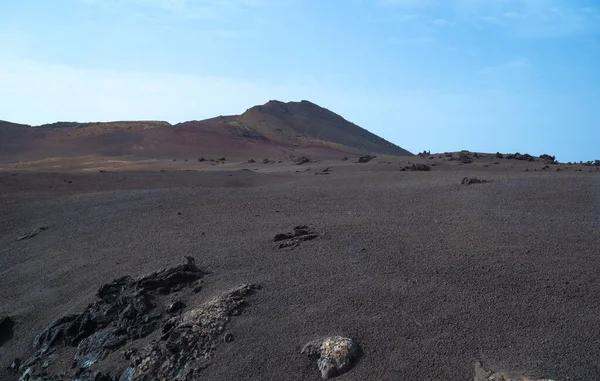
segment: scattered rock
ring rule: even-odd
[[[10,317],[6,316],[1,319],[0,320],[0,347],[6,342],[12,338],[13,336],[13,332],[14,322]]]
[[[199,162],[203,162],[207,160],[203,157],[201,157],[197,159],[198,161]]]
[[[250,159],[249,158],[248,163],[254,163],[257,162],[253,159]]]
[[[547,154],[542,154],[541,156],[540,154],[540,159],[544,161],[547,164],[558,164],[558,162],[555,157]]]
[[[345,156],[340,160],[343,161],[347,161],[348,159],[349,158]]]
[[[302,170],[297,170],[294,172],[298,173],[302,173],[309,172],[311,169],[311,167],[307,167],[309,168],[306,168]]]
[[[464,164],[468,164],[473,162],[473,158],[470,156],[465,152],[461,152],[459,155],[459,159],[460,163]]]
[[[477,184],[481,184],[486,183],[488,182],[484,179],[482,179],[475,177],[465,177],[461,180],[461,184],[466,185]]]
[[[34,237],[41,233],[41,232],[46,230],[49,228],[46,226],[42,226],[42,227],[23,235],[17,238],[16,241],[21,241],[33,238]]]
[[[359,157],[357,161],[357,163],[367,163],[376,158],[376,156],[368,155],[364,155],[360,157]]]
[[[401,171],[430,171],[431,169],[432,168],[428,165],[424,164],[412,164],[412,165],[401,168]]]
[[[527,376],[509,372],[493,372],[485,369],[481,363],[477,362],[475,365],[475,374],[473,380],[476,381],[553,381],[552,379],[546,378],[539,378]]]
[[[228,343],[233,342],[234,338],[233,334],[229,333],[226,333],[224,337],[224,342]],[[234,316],[233,313],[230,315]]]
[[[270,160],[266,158],[264,159],[263,159],[262,163],[265,164],[271,164],[275,162],[272,160]]]
[[[332,172],[329,171],[331,171],[331,167],[328,167],[323,170],[319,172],[315,172],[315,175],[328,175]]]
[[[280,242],[278,246],[279,249],[290,247],[294,247],[298,246],[301,242],[311,240],[320,237],[314,230],[307,226],[302,226],[296,226],[293,232],[285,233],[281,233],[274,236],[274,242]]]
[[[510,159],[526,161],[534,161],[534,159],[531,155],[527,154],[521,154],[517,152],[518,153],[512,154],[506,154],[505,157],[506,159]]]
[[[323,379],[328,379],[339,376],[349,371],[356,361],[359,355],[360,347],[352,339],[339,336],[335,336],[321,340],[313,341],[306,344],[300,353],[313,357],[319,357],[317,361],[317,365]]]
[[[295,164],[298,165],[300,165],[311,162],[310,161],[310,159],[304,156],[295,160]]]

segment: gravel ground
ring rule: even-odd
[[[299,352],[307,341],[334,335],[353,337],[362,347],[364,356],[342,380],[472,380],[475,362],[481,361],[487,369],[524,371],[558,380],[600,380],[600,282],[600,175],[587,172],[523,172],[523,165],[503,164],[495,167],[441,166],[430,172],[399,172],[397,165],[320,163],[308,173],[295,173],[298,165],[269,175],[244,171],[205,173],[104,173],[72,174],[0,173],[0,316],[9,315],[15,322],[13,337],[0,347],[0,380],[15,380],[19,378],[5,370],[14,358],[30,356],[32,339],[56,317],[82,310],[92,300],[99,286],[125,274],[135,276],[181,263],[184,256],[195,256],[197,264],[210,271],[203,292],[207,299],[246,282],[263,286],[248,298],[249,306],[229,324],[235,340],[219,347],[211,365],[201,373],[204,380],[319,380],[316,364]],[[278,249],[272,238],[299,225],[308,225],[321,235],[292,249]],[[484,177],[487,184],[460,185],[462,177]],[[314,176],[318,166],[332,166],[330,176]],[[31,232],[40,233],[28,239],[17,239]]]

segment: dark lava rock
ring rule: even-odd
[[[341,161],[347,161],[348,160],[348,156],[347,158],[346,156],[342,158]]]
[[[197,159],[198,161],[199,162],[203,162],[207,160],[203,157],[201,157]]]
[[[465,185],[478,184],[487,183],[487,181],[483,179],[480,179],[476,177],[465,177],[461,180],[461,184]]]
[[[511,159],[525,161],[534,161],[534,159],[531,155],[527,154],[521,154],[517,152],[518,153],[513,154],[509,154],[505,155],[506,160],[507,159]]]
[[[21,236],[17,238],[17,241],[21,241],[25,240],[30,239],[36,236],[42,232],[48,229],[48,227],[44,226],[43,226],[39,228]]]
[[[264,159],[263,159],[262,163],[265,164],[270,164],[275,162],[272,160],[270,160],[266,158]]]
[[[11,365],[7,367],[7,371],[8,370],[12,372],[17,372],[19,369],[21,362],[22,361],[18,358],[15,358],[11,364]]]
[[[546,165],[547,164],[558,164],[558,162],[555,157],[547,154],[542,154],[541,156],[540,154],[540,159],[544,161]]]
[[[0,320],[0,346],[3,346],[2,345],[13,337],[13,332],[14,322],[10,317],[6,316]]]
[[[253,159],[249,159],[248,162],[249,163],[255,163],[257,162]]]
[[[413,164],[410,166],[406,166],[401,169],[401,171],[430,171],[431,169],[432,168],[428,165],[424,164]]]
[[[275,235],[274,240],[276,242],[281,242],[278,246],[279,249],[289,247],[294,247],[298,246],[301,242],[310,240],[320,237],[314,230],[307,226],[302,225],[294,227],[294,231],[287,233],[282,233]]]
[[[36,353],[21,366],[31,372],[30,379],[34,380],[37,375],[34,367],[36,363],[45,361],[52,352],[54,347],[65,346],[77,347],[74,359],[75,367],[82,371],[92,366],[120,348],[130,341],[145,337],[159,328],[161,315],[156,309],[156,300],[160,290],[186,286],[200,279],[205,274],[196,266],[193,258],[187,256],[187,263],[174,267],[154,272],[135,279],[128,276],[122,277],[100,287],[96,294],[98,300],[88,305],[83,312],[57,318],[43,331],[35,337],[33,346]],[[89,373],[86,377],[78,376],[78,380],[96,380]]]
[[[298,165],[300,165],[311,162],[310,161],[310,159],[304,156],[295,160],[295,164]]]
[[[360,157],[359,157],[357,161],[357,163],[367,163],[376,158],[376,156],[368,155],[364,155]]]
[[[466,153],[465,152],[461,152],[459,155],[459,159],[460,163],[464,164],[468,164],[473,162],[473,158]]]

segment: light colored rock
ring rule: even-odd
[[[312,341],[306,344],[302,349],[302,353],[312,357],[320,356],[316,363],[321,373],[323,379],[329,379],[343,374],[349,371],[358,355],[359,347],[352,339],[339,336],[335,336],[321,340]]]

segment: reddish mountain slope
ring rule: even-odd
[[[305,155],[317,158],[332,158],[366,152],[396,155],[411,155],[407,151],[347,121],[337,114],[306,101],[286,103],[271,101],[264,105],[251,108],[241,115],[214,118],[202,121],[193,121],[172,125],[166,122],[152,121],[89,123],[61,122],[37,127],[33,127],[0,121],[0,162],[35,160],[51,157],[68,157],[95,154],[111,156],[132,155],[142,157],[177,158],[186,157],[215,156],[269,158],[287,158]]]

